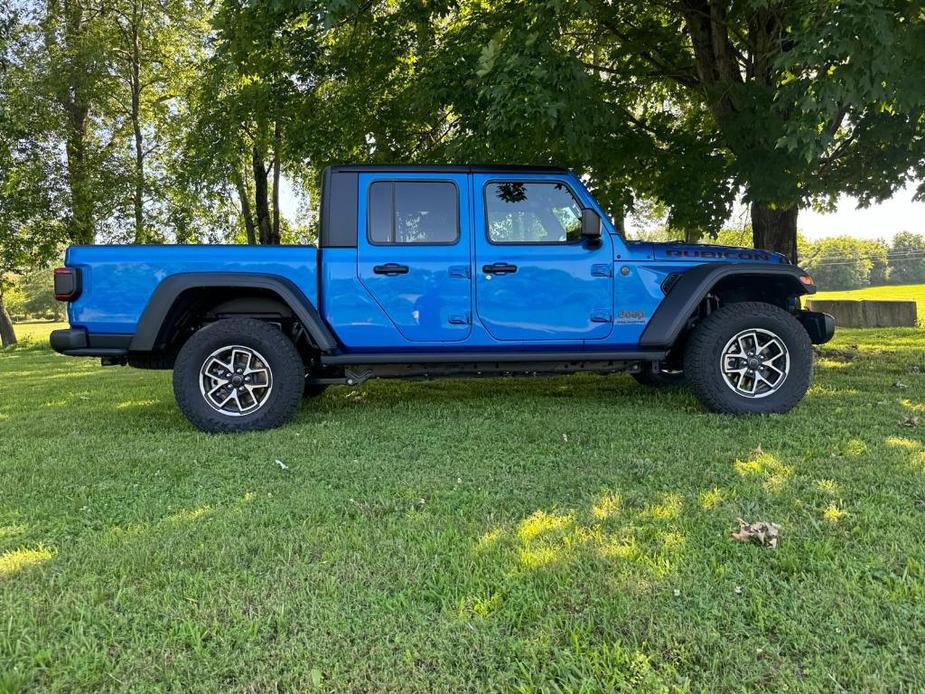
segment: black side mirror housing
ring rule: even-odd
[[[589,240],[600,240],[602,233],[602,224],[600,215],[594,209],[588,208],[582,209],[581,230],[582,237]]]

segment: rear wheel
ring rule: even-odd
[[[292,415],[300,403],[304,380],[303,362],[294,344],[277,328],[255,319],[224,319],[206,326],[195,333],[180,350],[174,367],[173,384],[177,403],[190,422],[204,432],[240,432],[270,429],[285,423]]]
[[[784,413],[793,408],[802,398],[810,384],[813,367],[813,354],[809,336],[804,328],[791,314],[773,305],[756,302],[743,302],[722,306],[707,317],[694,331],[686,347],[684,368],[690,388],[706,408],[717,412],[735,414]]]

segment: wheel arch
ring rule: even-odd
[[[792,298],[815,292],[815,287],[802,281],[807,274],[795,265],[759,263],[750,264],[710,263],[695,266],[682,274],[673,283],[640,337],[640,347],[648,349],[673,347],[684,334],[690,323],[709,296],[713,296],[721,303],[734,303],[748,301],[758,301],[789,309]]]
[[[298,321],[315,347],[322,352],[333,351],[337,346],[336,340],[316,309],[297,285],[287,278],[276,275],[249,273],[181,273],[166,278],[156,288],[142,314],[129,348],[131,352],[156,352],[167,348],[176,341],[184,325],[194,316],[210,311],[219,313],[276,315]]]

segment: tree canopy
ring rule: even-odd
[[[907,2],[731,2],[699,0],[646,3],[561,0],[533,4],[504,0],[494,3],[465,3],[458,7],[442,48],[428,61],[436,65],[425,91],[446,97],[444,107],[461,120],[458,131],[477,143],[473,151],[564,162],[594,176],[618,208],[632,207],[639,198],[654,198],[669,206],[669,225],[680,230],[718,230],[740,191],[750,203],[755,244],[796,256],[797,209],[810,203],[827,204],[846,191],[866,202],[884,199],[911,178],[921,178],[925,164],[925,23],[920,9]]]

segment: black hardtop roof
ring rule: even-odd
[[[551,173],[564,174],[569,173],[567,169],[559,167],[547,166],[512,165],[430,165],[408,164],[345,164],[328,166],[327,170],[334,172],[409,172],[470,173]]]

